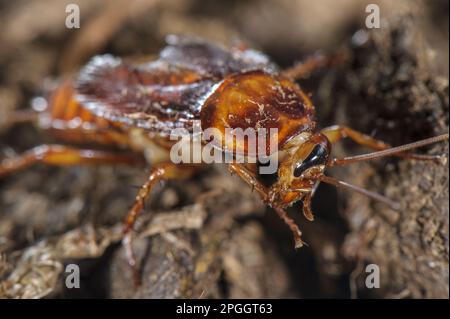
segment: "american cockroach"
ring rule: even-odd
[[[303,245],[300,229],[283,209],[302,200],[304,217],[312,221],[314,217],[310,207],[311,199],[315,189],[320,182],[351,189],[396,208],[396,204],[386,197],[323,174],[326,168],[379,158],[392,155],[421,160],[434,160],[440,156],[412,154],[409,150],[449,139],[448,133],[409,144],[395,147],[345,126],[334,126],[317,130],[315,118],[315,108],[310,98],[296,82],[317,68],[332,65],[333,60],[318,55],[283,72],[262,53],[242,46],[227,48],[198,38],[172,35],[167,37],[167,45],[156,59],[137,63],[107,55],[96,56],[82,69],[77,77],[62,83],[46,97],[34,101],[35,117],[17,113],[12,121],[35,121],[39,127],[48,131],[63,141],[73,144],[110,145],[118,147],[116,152],[94,149],[84,149],[60,145],[45,145],[37,147],[17,157],[4,159],[0,164],[0,177],[16,172],[36,163],[55,165],[102,164],[132,164],[142,162],[144,157],[152,166],[148,179],[138,192],[135,201],[126,218],[124,228],[124,241],[130,265],[135,265],[130,244],[133,226],[155,184],[162,180],[190,178],[200,165],[176,164],[170,161],[169,150],[176,143],[168,138],[174,130],[182,128],[192,132],[193,121],[200,121],[202,130],[213,127],[221,134],[225,134],[225,130],[239,128],[245,129],[276,128],[277,134],[267,131],[265,138],[277,146],[276,152],[266,152],[266,156],[276,156],[278,161],[276,181],[269,185],[263,183],[258,172],[258,163],[229,162],[229,168],[258,192],[264,202],[271,206],[292,231],[297,249]],[[346,137],[361,145],[374,149],[372,153],[336,159],[331,156],[332,144]],[[248,155],[248,144],[252,141],[233,140],[230,146],[223,141],[218,145],[224,152]]]

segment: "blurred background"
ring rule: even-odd
[[[301,206],[294,207],[291,212],[301,226],[307,246],[296,252],[293,248],[291,234],[270,210],[265,208],[244,184],[229,175],[224,167],[215,167],[187,183],[171,183],[159,190],[149,207],[160,215],[181,214],[187,208],[192,216],[201,216],[201,225],[188,229],[175,225],[136,241],[144,271],[144,283],[138,290],[133,288],[116,231],[134,197],[135,187],[146,178],[147,168],[49,168],[40,166],[0,181],[0,297],[33,297],[240,298],[351,298],[421,298],[448,297],[448,168],[403,162],[393,159],[342,170],[333,174],[343,179],[407,202],[403,213],[392,212],[356,195],[321,185],[313,204],[317,220],[310,224],[300,216]],[[137,58],[156,55],[163,46],[165,36],[172,33],[195,35],[225,44],[241,41],[265,53],[281,67],[287,67],[318,51],[332,53],[344,49],[351,51],[351,60],[342,67],[320,71],[299,84],[311,94],[317,109],[320,126],[346,124],[394,144],[400,144],[448,131],[449,18],[447,1],[282,0],[214,1],[186,0],[142,0],[12,1],[0,0],[0,158],[11,156],[48,140],[28,125],[10,126],[7,113],[15,109],[28,107],[31,99],[60,78],[73,76],[93,55],[104,53]],[[64,287],[64,265],[74,261],[82,268],[82,288],[75,291]],[[364,267],[371,262],[381,266],[381,289],[367,289],[364,284]],[[371,2],[380,6],[381,29],[365,28],[366,7]],[[80,7],[80,29],[66,29],[66,6],[72,3]],[[338,154],[362,151],[349,143],[335,149]],[[200,194],[209,194],[199,212],[196,203]],[[437,146],[428,150],[435,153],[448,152],[448,148]]]

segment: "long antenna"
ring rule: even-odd
[[[347,157],[340,159],[333,159],[329,162],[327,166],[335,166],[346,165],[352,163],[371,160],[387,156],[394,155],[413,149],[428,145],[439,142],[444,141],[449,139],[449,133],[437,136],[415,142],[374,152],[365,154]]]
[[[387,197],[377,193],[370,191],[358,186],[353,185],[343,181],[338,180],[334,178],[327,176],[323,175],[319,177],[320,181],[333,185],[337,187],[342,187],[350,189],[359,193],[367,196],[375,200],[382,202],[388,206],[392,209],[397,211],[400,209],[400,205]]]

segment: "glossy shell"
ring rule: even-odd
[[[234,73],[262,69],[271,72],[275,72],[276,68],[265,55],[253,50],[234,48],[229,49],[219,46],[198,38],[190,37],[169,36],[167,40],[168,46],[162,50],[158,59],[145,63],[137,64],[108,55],[94,57],[82,70],[76,82],[77,93],[76,97],[77,101],[97,116],[134,127],[138,127],[167,136],[175,128],[182,128],[191,129],[193,120],[199,119],[202,106],[203,97],[208,94],[213,86],[221,81],[229,75]]]
[[[135,127],[143,129],[153,136],[167,137],[175,128],[183,128],[192,131],[194,120],[201,120],[202,129],[215,128],[219,133],[219,139],[214,141],[219,148],[235,153],[252,155],[248,143],[245,139],[225,144],[223,137],[227,128],[232,129],[267,129],[265,137],[266,155],[273,153],[274,148],[269,149],[271,144],[281,149],[289,139],[301,132],[314,129],[314,108],[310,100],[295,83],[280,75],[276,66],[264,55],[256,51],[239,47],[226,48],[198,38],[171,36],[166,39],[168,44],[161,52],[158,59],[142,63],[136,63],[107,55],[94,57],[81,71],[74,84],[74,89],[71,93],[72,98],[67,103],[78,107],[77,114],[82,114],[86,111],[96,118],[106,121],[122,130]],[[278,129],[277,135],[269,129]]]
[[[222,149],[235,153],[254,156],[260,147],[265,148],[265,155],[269,155],[277,150],[269,147],[272,145],[281,149],[289,139],[302,132],[311,130],[315,127],[314,116],[314,108],[310,99],[295,83],[279,75],[271,74],[261,71],[246,72],[229,76],[221,83],[217,87],[206,100],[201,111],[202,130],[213,127],[220,131],[220,139],[213,141]],[[250,129],[255,132],[262,128],[259,132],[264,135],[263,140],[254,139],[256,145],[249,148],[249,137],[229,139],[224,138],[226,133],[233,133],[233,129]],[[258,146],[258,141],[265,144]]]

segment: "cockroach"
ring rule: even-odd
[[[267,131],[265,138],[275,143],[277,151],[268,155],[278,157],[277,180],[268,186],[258,173],[258,163],[230,162],[229,168],[258,192],[264,202],[273,208],[293,233],[296,249],[304,244],[298,227],[284,209],[298,201],[303,201],[303,212],[306,219],[312,221],[314,217],[310,207],[312,194],[320,182],[351,189],[396,208],[393,201],[381,195],[323,174],[326,168],[364,161],[392,155],[421,160],[435,160],[440,156],[412,154],[409,150],[449,139],[448,133],[409,144],[395,147],[345,126],[334,126],[318,130],[316,126],[315,108],[310,98],[296,82],[318,68],[333,65],[333,59],[316,56],[287,70],[281,70],[264,54],[241,45],[227,48],[196,37],[170,35],[166,38],[167,45],[160,53],[158,58],[137,63],[108,55],[95,56],[81,71],[78,76],[63,82],[44,98],[38,98],[33,104],[36,116],[31,118],[43,129],[70,145],[112,145],[121,151],[107,151],[96,148],[84,149],[62,145],[45,145],[34,148],[17,157],[5,159],[0,163],[0,176],[16,172],[36,163],[52,165],[105,164],[134,164],[146,159],[152,166],[148,179],[140,189],[124,223],[124,241],[129,265],[136,266],[131,247],[132,230],[138,215],[144,210],[144,203],[158,181],[188,178],[194,174],[199,165],[172,163],[168,154],[175,142],[168,137],[176,129],[183,128],[191,132],[194,121],[200,121],[202,130],[214,128],[223,135],[226,129],[243,129],[276,128],[277,134]],[[336,159],[330,156],[332,144],[346,137],[361,145],[373,149],[372,153]],[[234,140],[231,145],[218,144],[224,152],[248,154],[248,141]],[[15,120],[22,121],[28,119],[18,114]]]

